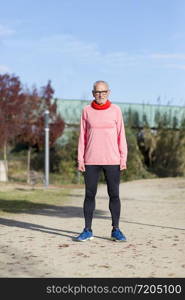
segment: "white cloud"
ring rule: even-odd
[[[0,65],[0,72],[3,73],[10,72],[10,71],[9,67],[2,65]]]
[[[177,59],[179,60],[183,59],[184,61],[185,57],[185,53],[152,53],[154,54],[150,54],[149,57],[149,58],[160,59]]]
[[[156,61],[160,61],[160,67],[166,68],[173,69],[185,70],[185,53],[154,53],[149,55],[149,58]]]
[[[65,56],[69,56],[72,58],[78,57],[82,61],[86,62],[90,57],[94,59],[96,57],[97,59],[100,55],[100,51],[99,53],[98,46],[94,43],[87,43],[83,41],[79,40],[71,35],[65,34],[61,35],[54,35],[46,38],[42,38],[38,41],[39,51],[44,52],[52,52],[56,54],[61,54]]]
[[[71,74],[77,72],[84,67],[93,71],[97,69],[98,72],[118,72],[131,67],[138,67],[142,68],[147,67],[151,68],[153,67],[162,68],[171,67],[173,68],[184,69],[184,62],[177,64],[181,60],[185,60],[185,53],[163,53],[159,52],[149,53],[149,51],[134,53],[130,53],[123,51],[102,51],[97,43],[87,42],[76,37],[70,34],[57,34],[41,38],[39,39],[20,39],[14,38],[8,39],[3,43],[10,48],[21,52],[22,54],[19,60],[20,63],[43,60],[44,62],[50,61],[56,71],[55,67],[57,62],[58,69],[64,74]],[[4,33],[10,34],[11,32],[4,30]],[[0,25],[0,32],[2,31],[2,27]]]
[[[173,63],[175,64],[166,64],[165,67],[169,68],[178,69],[185,70],[185,64],[179,65],[181,64],[177,64]]]
[[[102,52],[97,43],[86,42],[68,34],[61,34],[41,38],[36,40],[24,40],[12,39],[6,40],[6,45],[13,48],[24,50],[23,59],[27,58],[27,55],[33,55],[37,57],[48,57],[55,62],[57,58],[57,60],[64,65],[68,64],[69,65],[91,66],[98,69],[103,68],[121,68],[125,66],[131,66],[135,64],[138,60],[139,56],[133,56],[123,51],[115,52]],[[29,49],[29,51],[26,50]]]
[[[178,33],[174,33],[170,38],[172,40],[184,40],[185,36],[185,34],[181,32],[176,32]]]
[[[94,43],[88,43],[78,39],[71,35],[66,34],[62,35],[55,35],[48,37],[40,39],[37,43],[37,50],[40,54],[43,53],[47,53],[57,55],[62,58],[60,59],[65,61],[69,61],[69,63],[79,63],[83,65],[91,65],[96,66],[99,68],[103,67],[103,68],[107,67],[114,68],[120,68],[124,66],[130,66],[134,65],[138,60],[139,56],[133,56],[123,51],[115,52],[104,52],[100,50],[98,44]]]
[[[0,37],[8,36],[11,35],[15,33],[15,31],[0,24]]]

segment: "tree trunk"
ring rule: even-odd
[[[30,145],[28,148],[27,166],[27,182],[29,185],[31,181],[30,178],[30,172],[31,158],[31,151],[32,149]]]

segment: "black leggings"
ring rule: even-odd
[[[83,208],[85,220],[85,228],[91,229],[93,214],[95,207],[95,198],[97,191],[98,180],[101,170],[103,170],[107,186],[107,190],[109,197],[109,209],[111,213],[112,221],[112,226],[119,227],[119,222],[121,205],[119,195],[120,173],[120,165],[85,165],[84,179],[85,185],[85,196]]]

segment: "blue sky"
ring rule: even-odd
[[[100,79],[108,81],[111,89],[110,100],[118,102],[145,103],[157,104],[160,100],[160,104],[185,105],[185,0],[95,0],[91,1],[85,0],[19,0],[9,1],[0,1],[0,73],[6,72],[19,76],[22,82],[30,87],[34,84],[38,87],[45,85],[50,78],[55,91],[55,97],[69,99],[92,99],[91,91],[93,82]]]

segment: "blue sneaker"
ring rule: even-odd
[[[111,237],[111,239],[115,241],[126,241],[126,239],[125,235],[121,232],[119,228],[117,230],[116,228],[113,232],[112,230]]]
[[[78,236],[77,235],[76,240],[82,242],[93,239],[94,238],[93,235],[92,231],[88,230],[89,229],[84,229],[82,233]]]

